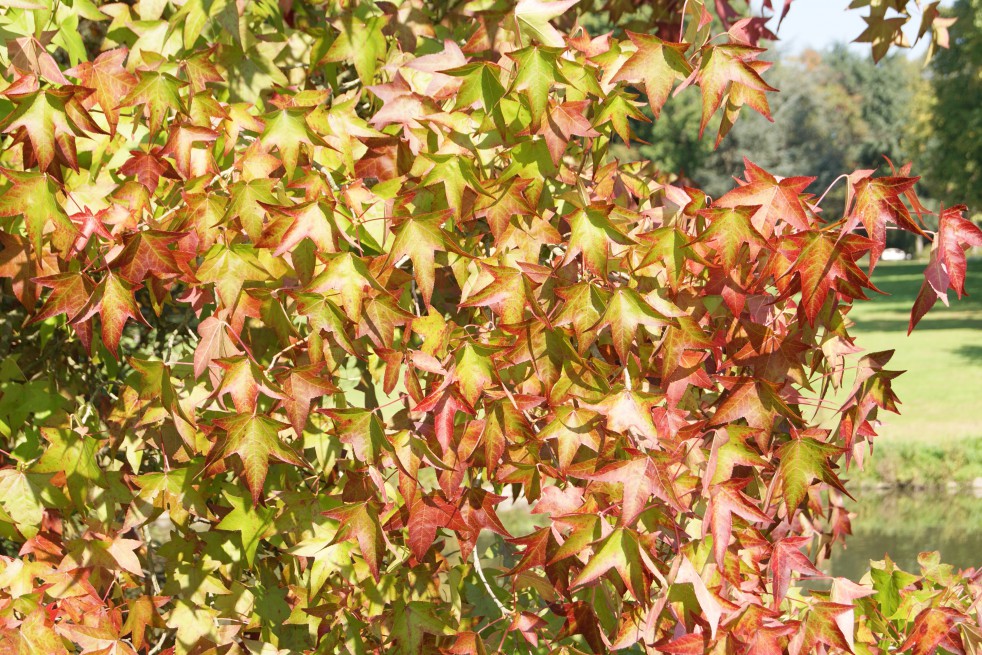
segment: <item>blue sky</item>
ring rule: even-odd
[[[778,34],[782,48],[791,52],[799,52],[807,48],[822,49],[836,42],[850,42],[862,33],[866,25],[862,16],[868,13],[868,8],[846,11],[851,0],[794,0],[791,9]],[[914,16],[909,25],[908,38],[912,40],[920,23],[920,16],[915,11]],[[918,43],[911,56],[923,56],[927,41]],[[869,44],[852,44],[851,47],[862,52],[869,52]],[[759,11],[760,0],[752,0],[752,4],[755,8],[755,13]],[[779,12],[782,0],[773,0],[772,3]],[[944,6],[952,2],[942,2]]]

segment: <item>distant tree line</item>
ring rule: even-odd
[[[950,12],[959,19],[951,31],[950,50],[939,50],[925,69],[920,58],[912,59],[896,53],[875,64],[867,52],[857,52],[841,44],[820,52],[808,50],[794,56],[773,52],[773,67],[765,75],[768,82],[782,91],[770,97],[773,119],[782,129],[776,129],[761,115],[747,111],[715,151],[711,139],[699,139],[700,97],[697,89],[685,89],[674,102],[667,104],[659,120],[634,126],[642,143],[620,148],[620,157],[651,159],[658,169],[677,175],[717,196],[732,187],[732,178],[743,171],[745,157],[768,170],[787,176],[808,172],[818,178],[808,191],[820,195],[831,186],[824,207],[831,211],[845,204],[846,184],[832,184],[841,171],[862,168],[889,170],[886,156],[898,166],[912,160],[919,161],[920,190],[929,200],[951,198],[965,199],[972,215],[982,212],[982,74],[982,0],[960,0]],[[912,235],[891,234],[891,245],[915,249]]]

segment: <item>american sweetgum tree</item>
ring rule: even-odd
[[[821,576],[811,556],[836,548],[849,532],[844,471],[868,455],[882,412],[896,410],[888,352],[862,353],[849,332],[851,306],[878,291],[870,281],[888,229],[905,229],[934,241],[911,328],[937,299],[965,292],[965,249],[982,238],[959,206],[942,209],[937,233],[926,233],[911,169],[845,172],[847,207],[825,207],[808,177],[781,178],[750,163],[732,191],[715,200],[640,163],[613,160],[607,150],[685,86],[700,87],[704,129],[723,137],[745,107],[767,115],[769,87],[759,40],[772,37],[763,18],[742,19],[728,0],[423,2],[165,0],[102,4],[93,0],[8,0],[0,12],[2,34],[0,268],[4,286],[0,376],[0,536],[0,654],[453,653],[964,653],[980,649],[979,579],[924,554],[919,573],[878,562],[863,583],[839,579],[806,593],[793,580]],[[880,57],[910,16],[904,1],[870,3],[866,40]],[[943,45],[946,27],[933,2],[923,8],[921,35]],[[579,18],[586,12],[618,26],[611,34],[587,34]],[[532,515],[531,529],[506,519],[508,507]]]

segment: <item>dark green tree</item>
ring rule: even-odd
[[[958,20],[951,29],[950,50],[940,50],[932,61],[930,69],[934,95],[931,125],[924,160],[928,187],[933,197],[961,197],[973,212],[982,211],[982,73],[982,0],[959,0],[951,12]]]

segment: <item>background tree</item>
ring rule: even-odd
[[[956,196],[963,198],[973,212],[982,211],[982,116],[978,110],[982,99],[982,81],[978,73],[982,66],[982,4],[977,0],[958,0],[950,14],[957,19],[956,26],[952,28],[950,49],[939,51],[930,66],[933,101],[930,110],[930,128],[927,133],[925,158],[926,180],[932,195],[939,198]]]

